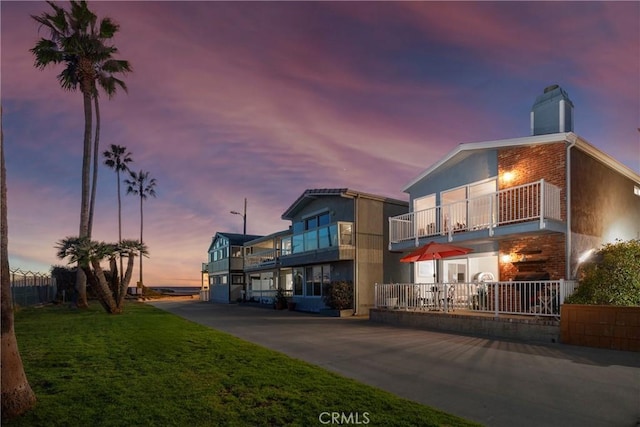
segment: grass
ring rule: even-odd
[[[16,333],[26,373],[38,399],[37,407],[25,415],[2,425],[13,426],[306,426],[323,425],[318,417],[324,412],[342,412],[363,424],[392,426],[471,426],[476,424],[340,376],[315,366],[183,319],[145,304],[129,302],[123,315],[107,315],[96,303],[88,310],[72,310],[65,306],[19,309],[15,316]],[[322,421],[330,420],[326,414]]]

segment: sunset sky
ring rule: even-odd
[[[218,231],[242,233],[242,217],[228,213],[242,210],[244,197],[248,198],[247,233],[262,235],[285,229],[289,224],[280,217],[306,188],[346,188],[408,200],[401,188],[460,143],[521,137],[530,135],[529,111],[546,86],[559,83],[574,103],[575,133],[635,171],[640,173],[640,2],[257,2],[148,2],[88,2],[99,17],[110,16],[122,26],[114,41],[121,53],[116,57],[129,60],[134,72],[124,77],[130,90],[111,99],[101,96],[101,152],[111,144],[125,145],[133,154],[132,170],[148,170],[157,180],[157,198],[146,200],[144,230],[151,257],[144,264],[146,286],[199,286],[201,262],[205,262],[211,238]],[[37,70],[30,49],[45,32],[29,16],[51,10],[45,2],[1,2],[1,95],[8,190],[10,267],[43,272],[64,262],[56,258],[55,243],[62,238],[78,234],[81,187],[81,162],[84,119],[80,92],[63,92],[56,79],[61,66]],[[116,174],[105,166],[100,166],[94,239],[114,242],[118,240]],[[139,238],[138,198],[123,195],[123,237]]]

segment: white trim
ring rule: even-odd
[[[561,133],[538,135],[526,137],[482,142],[466,143],[458,145],[455,149],[451,151],[440,160],[432,165],[410,182],[403,188],[403,192],[408,192],[409,188],[414,185],[439,168],[451,159],[460,153],[465,151],[495,149],[517,146],[547,144],[561,142],[571,144],[575,142],[575,146],[588,154],[601,161],[609,167],[619,172],[628,178],[640,184],[640,176],[635,172],[609,155],[598,149],[582,138],[572,132],[561,132]]]
[[[559,131],[561,132],[565,132],[566,127],[565,120],[565,102],[562,98],[559,102]]]
[[[545,144],[557,142],[564,142],[569,135],[566,133],[559,133],[555,134],[548,134],[502,140],[497,140],[482,142],[476,142],[460,144],[439,161],[428,168],[403,188],[403,192],[408,192],[409,188],[437,169],[459,153],[465,151],[493,149],[524,145],[532,145]]]

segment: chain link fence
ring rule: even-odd
[[[14,306],[28,306],[51,302],[56,298],[57,291],[56,280],[49,274],[27,271],[19,269],[10,269],[10,281],[12,300]]]

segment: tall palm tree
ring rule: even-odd
[[[10,276],[8,258],[7,192],[6,181],[6,176],[1,117],[2,113],[0,108],[0,265],[0,279],[1,283],[0,302],[1,318],[0,322],[1,332],[1,399],[0,397],[2,418],[13,418],[32,408],[36,402],[36,398],[28,382],[23,366],[14,330],[14,320],[10,284]]]
[[[39,16],[31,15],[33,19],[50,32],[50,38],[41,38],[30,51],[34,54],[36,68],[43,69],[50,65],[55,65],[63,63],[65,67],[57,77],[62,88],[66,90],[75,90],[79,88],[83,96],[85,125],[84,124],[81,200],[79,236],[91,236],[90,215],[90,180],[92,149],[91,141],[92,123],[92,100],[97,95],[96,84],[102,74],[111,75],[115,72],[124,72],[131,71],[127,61],[116,61],[111,57],[119,50],[105,43],[119,30],[119,26],[109,18],[102,19],[99,23],[96,15],[89,10],[86,1],[76,1],[72,0],[70,10],[66,10],[50,1],[46,2],[54,9],[52,13],[43,13]],[[78,268],[77,286],[79,294],[79,306],[86,307],[86,279],[82,268]],[[120,84],[116,82],[112,82],[114,88]],[[94,167],[97,162],[94,153]]]
[[[120,172],[125,172],[129,171],[128,164],[132,162],[131,153],[127,151],[127,148],[119,145],[111,144],[109,150],[102,152],[105,159],[104,164],[115,171],[117,176],[117,189],[118,211],[118,243],[122,242],[121,210]],[[122,260],[120,257],[120,282],[122,282]]]
[[[156,182],[155,178],[151,178],[148,171],[141,170],[137,173],[131,170],[130,175],[131,179],[125,179],[125,183],[127,184],[127,194],[139,195],[140,199],[140,243],[143,244],[143,201],[147,199],[148,196],[156,197],[155,186],[156,186]],[[139,288],[144,288],[143,281],[142,252],[140,256],[139,281]]]
[[[113,97],[119,87],[126,92],[128,91],[125,82],[115,77],[114,73],[126,73],[131,71],[130,63],[124,60],[117,60],[110,57],[99,64],[96,68],[98,86],[108,95],[109,99]],[[97,188],[99,148],[99,143],[101,119],[99,105],[99,93],[96,86],[94,97],[94,105],[96,120],[93,153],[93,172],[90,201],[89,214],[89,222],[88,226],[89,232],[89,237],[91,237]],[[117,49],[113,48],[113,53],[117,53]]]

